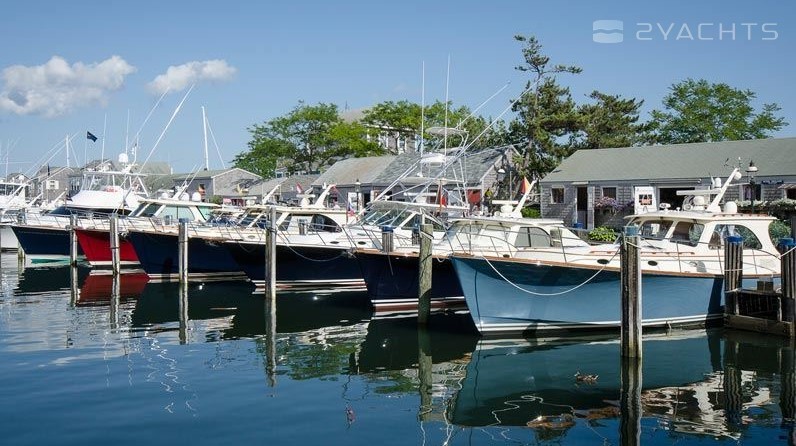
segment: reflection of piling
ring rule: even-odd
[[[780,383],[781,387],[780,400],[780,408],[783,421],[787,421],[790,425],[792,430],[794,422],[796,422],[796,373],[794,373],[794,349],[790,347],[780,349]]]
[[[188,230],[188,220],[182,218],[179,220],[178,231],[178,260],[179,282],[182,284],[188,284],[188,241],[189,237]]]
[[[420,245],[418,261],[419,266],[418,285],[419,283],[418,296],[418,323],[422,324],[426,324],[430,315],[431,303],[432,271],[432,248],[433,226],[430,224],[422,224],[420,230]]]
[[[418,369],[420,402],[420,406],[418,414],[420,421],[427,421],[430,417],[432,410],[432,399],[433,377],[432,373],[433,365],[433,359],[431,353],[431,345],[430,334],[426,328],[422,326],[418,328]]]
[[[727,422],[730,426],[738,427],[741,425],[743,404],[742,377],[742,372],[738,364],[739,356],[739,345],[737,341],[733,341],[727,340],[725,344],[723,389],[724,393],[725,411]]]
[[[70,268],[70,307],[75,307],[79,299],[78,269],[75,265]]]
[[[637,226],[627,226],[620,245],[621,304],[621,325],[620,348],[622,357],[635,357],[640,358],[642,354],[642,320],[641,307],[642,303],[640,258],[639,253],[639,239]]]
[[[110,215],[109,224],[110,249],[111,251],[111,261],[112,273],[117,276],[120,272],[120,248],[119,243],[118,220],[118,214],[114,213]]]
[[[265,348],[266,352],[266,372],[268,384],[271,388],[276,385],[276,369],[277,365],[276,360],[276,304],[275,299],[271,299],[265,298],[265,329],[266,344]]]
[[[180,344],[186,344],[188,340],[187,331],[188,333],[188,307],[189,309],[188,300],[188,283],[179,283],[179,340]]]
[[[276,233],[277,229],[276,222],[277,215],[276,208],[271,205],[269,212],[269,218],[265,236],[265,291],[266,299],[274,299],[276,294]]]
[[[640,357],[631,357],[623,356],[621,359],[621,384],[620,407],[620,444],[624,446],[636,446],[640,444],[640,440],[642,411],[641,399],[642,379],[642,361]]]
[[[119,314],[121,290],[121,276],[115,273],[112,277],[112,283],[110,301],[109,309],[110,313],[110,328],[114,330],[119,328]]]
[[[69,264],[74,267],[77,265],[78,251],[78,244],[77,235],[75,230],[78,224],[78,219],[76,214],[70,214],[70,222],[68,231],[69,235],[69,243],[70,255]]]
[[[739,315],[738,300],[738,291],[740,290],[742,282],[743,260],[743,239],[739,236],[728,236],[725,242],[725,265],[724,280],[725,302],[725,314],[735,315]]]

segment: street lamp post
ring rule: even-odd
[[[751,205],[751,213],[754,214],[754,206],[756,195],[756,187],[755,176],[758,171],[758,167],[754,163],[751,159],[749,165],[746,170],[749,180],[750,193]]]

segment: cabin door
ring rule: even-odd
[[[576,204],[576,222],[575,227],[581,227],[586,228],[587,226],[588,205],[589,201],[589,193],[587,187],[577,187]]]

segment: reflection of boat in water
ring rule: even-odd
[[[395,370],[414,369],[418,363],[419,341],[419,331],[416,316],[388,318],[375,318],[370,321],[366,338],[362,344],[359,355],[358,368],[360,373],[367,373],[382,370]],[[429,354],[435,363],[442,363],[467,357],[474,347],[478,339],[468,314],[448,314],[438,316],[432,315],[429,323],[428,336]]]
[[[535,428],[540,435],[560,436],[580,423],[591,425],[599,419],[619,418],[620,378],[621,371],[618,338],[603,337],[554,340],[548,342],[480,340],[473,354],[460,388],[449,407],[448,417],[453,424],[464,426],[516,426]],[[781,386],[765,381],[777,372],[793,381],[793,347],[784,347],[784,341],[774,338],[757,345],[746,344],[723,338],[721,329],[649,336],[644,339],[640,398],[644,417],[655,417],[664,432],[739,439],[742,425],[752,422],[756,409],[760,417],[770,417],[775,400],[789,401],[793,407],[793,383],[784,398],[773,399],[771,390]],[[793,416],[793,410],[789,409],[783,415]],[[782,357],[790,357],[788,366]]]
[[[77,305],[106,305],[112,297],[114,290],[114,277],[110,274],[103,274],[89,273],[80,286],[79,296],[77,300]],[[143,291],[149,279],[147,275],[143,273],[132,273],[128,274],[121,274],[119,278],[119,288],[118,292],[121,299],[129,299],[139,297]]]
[[[28,267],[20,268],[18,281],[15,293],[19,295],[24,294],[34,294],[43,293],[61,290],[69,290],[71,282],[71,274],[70,267],[66,266],[40,266],[31,268]],[[78,278],[81,282],[89,273],[89,269],[80,267],[78,270]]]
[[[216,319],[218,323],[211,327],[209,331],[221,332],[217,337],[223,339],[252,337],[266,334],[266,307],[263,295],[252,295],[253,288],[249,282],[210,282],[190,285],[188,292],[188,320],[205,322]],[[333,295],[306,292],[308,293],[278,293],[276,305],[276,333],[302,332],[332,325],[352,325],[370,317],[370,309],[366,307],[367,297],[362,293],[337,293]],[[179,321],[179,284],[165,282],[157,283],[149,282],[139,298],[132,314],[132,327],[148,329],[167,329],[175,327],[172,323]]]

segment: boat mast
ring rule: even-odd
[[[204,157],[205,165],[204,170],[209,170],[208,142],[207,135],[207,120],[206,115],[205,108],[206,107],[202,106],[203,127],[204,139]]]
[[[65,139],[66,157],[66,167],[68,168],[70,167],[69,152],[69,135],[66,135]]]

